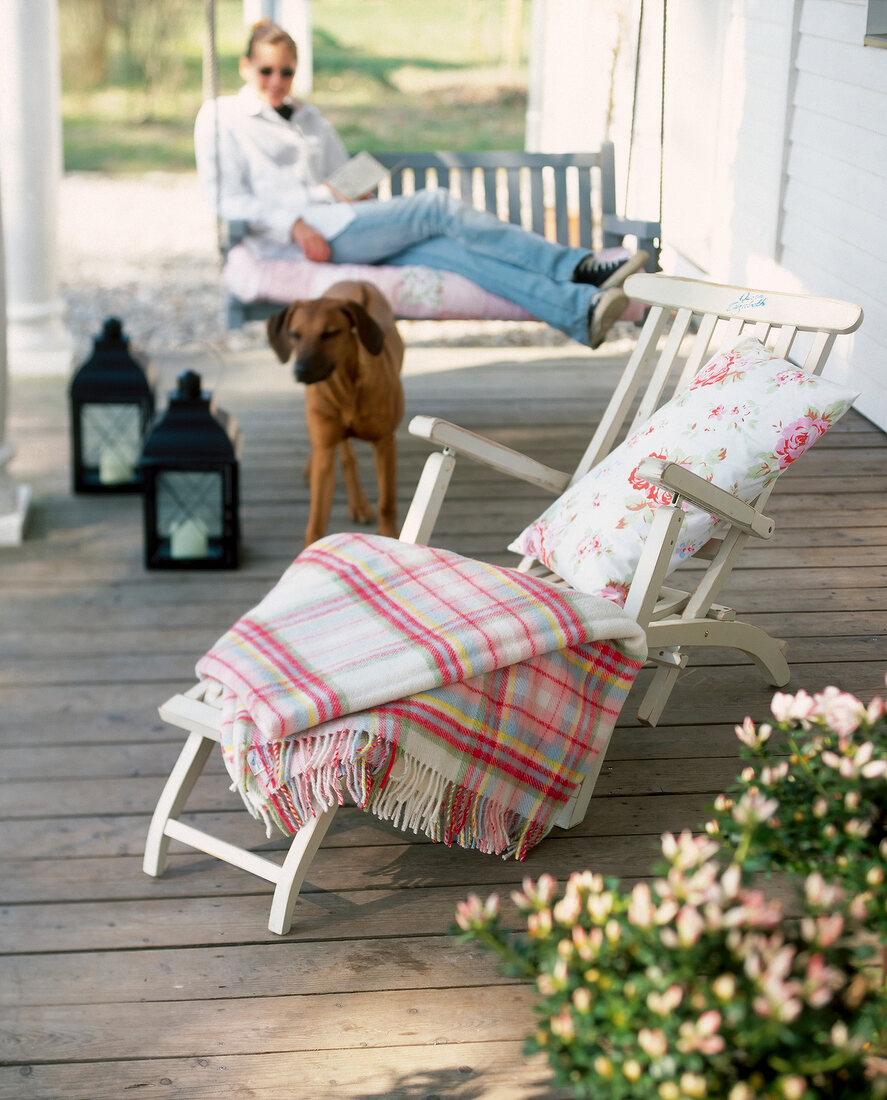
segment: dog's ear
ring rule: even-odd
[[[288,319],[292,311],[299,303],[294,303],[268,318],[266,324],[268,341],[281,363],[286,363],[291,357],[293,349],[288,330]]]
[[[381,352],[384,342],[384,334],[381,328],[360,303],[352,300],[342,302],[342,309],[351,320],[354,325],[361,343],[370,354],[377,355]]]

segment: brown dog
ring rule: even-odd
[[[404,396],[400,378],[404,349],[389,302],[372,283],[350,280],[332,285],[320,299],[298,300],[266,321],[269,344],[284,364],[295,354],[295,380],[306,383],[305,412],[311,450],[308,469],[310,507],[304,542],[308,545],[324,535],[333,499],[336,449],[340,450],[351,520],[371,524],[374,511],[364,495],[349,438],[353,437],[373,443],[378,489],[379,534],[395,537],[397,520],[395,431],[404,413]]]

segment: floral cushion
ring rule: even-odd
[[[509,545],[509,549],[539,560],[578,589],[624,603],[655,508],[671,502],[670,493],[638,477],[638,462],[650,456],[678,463],[749,502],[834,424],[858,395],[833,382],[812,375],[775,356],[753,337],[715,355],[684,389],[675,394],[613,452],[571,487]],[[669,567],[669,572],[719,533],[720,520],[696,506],[683,501],[684,521]]]

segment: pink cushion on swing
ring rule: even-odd
[[[406,319],[467,319],[515,321],[536,320],[533,315],[515,304],[483,289],[461,275],[421,266],[395,266],[315,263],[307,260],[271,260],[256,258],[245,244],[238,244],[229,252],[223,274],[223,281],[227,290],[242,302],[268,301],[286,304],[298,298],[310,299],[321,296],[332,284],[344,280],[363,280],[373,283],[385,294],[397,316]],[[644,306],[632,302],[623,319],[633,321],[642,319]]]

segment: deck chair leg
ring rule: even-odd
[[[658,723],[667,702],[681,672],[681,667],[660,667],[655,672],[651,683],[643,697],[637,711],[637,718],[642,724],[655,727]]]
[[[143,863],[143,872],[154,877],[160,876],[165,868],[170,837],[166,832],[167,823],[172,819],[177,819],[183,808],[216,742],[193,730],[188,736],[177,760],[169,776],[158,801],[149,827]]]
[[[314,819],[303,826],[295,835],[287,855],[280,869],[280,875],[275,888],[270,913],[268,926],[270,931],[282,936],[290,930],[295,905],[307,871],[331,824],[338,807],[334,805],[318,814]]]

